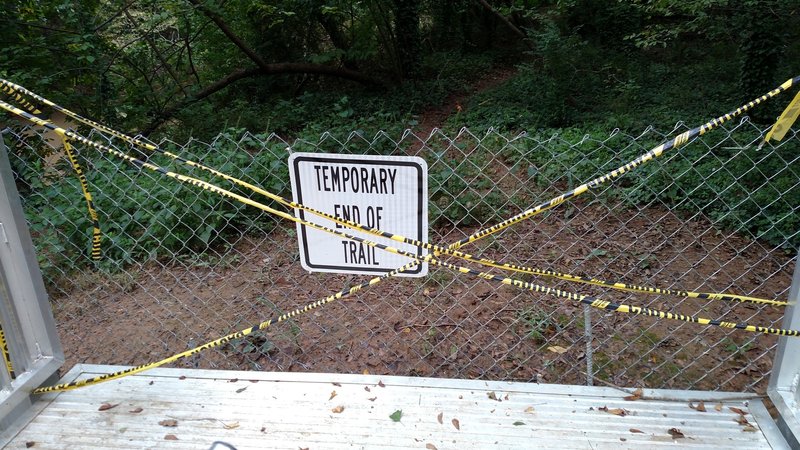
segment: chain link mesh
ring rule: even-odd
[[[90,227],[79,186],[57,140],[32,128],[7,128],[4,133],[68,363],[138,364],[160,359],[318,299],[366,277],[304,272],[299,265],[295,225],[103,156],[91,148],[77,147],[101,218],[104,259],[96,264],[89,259]],[[490,283],[433,266],[427,278],[391,280],[250,337],[198,355],[177,365],[197,368],[390,374],[578,384],[608,383],[659,388],[765,391],[777,338],[599,311],[585,312],[581,306],[555,298]],[[646,285],[711,292],[726,292],[786,300],[800,234],[800,140],[795,133],[776,145],[755,149],[764,131],[746,119],[697,139],[611,184],[464,249],[503,262]],[[286,160],[290,151],[416,155],[429,162],[430,241],[446,245],[620,165],[688,127],[680,123],[667,133],[650,128],[635,136],[618,131],[588,135],[570,129],[554,135],[465,130],[449,135],[436,129],[423,136],[407,130],[402,136],[324,133],[316,140],[285,140],[274,134],[222,133],[210,142],[159,143],[165,148],[290,198]],[[617,301],[701,316],[780,327],[783,311],[777,307],[628,293],[528,276],[530,281]],[[94,134],[90,137],[192,176],[206,176]],[[221,186],[252,197],[226,182],[215,180]]]

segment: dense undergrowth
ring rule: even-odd
[[[419,130],[426,110],[439,107],[450,96],[458,96],[460,108],[439,125],[451,137],[464,126],[478,134],[491,127],[509,139],[524,130],[529,136],[509,147],[504,139],[482,141],[480,148],[468,139],[452,144],[473,162],[465,165],[459,156],[434,148],[426,156],[430,166],[431,224],[472,225],[497,221],[527,206],[555,180],[585,181],[612,169],[663,141],[667,136],[649,132],[633,140],[649,127],[670,131],[677,122],[691,127],[728,111],[761,92],[743,93],[737,90],[737,62],[718,57],[706,59],[691,46],[647,53],[631,50],[615,52],[574,39],[541,40],[537,54],[522,63],[503,53],[434,53],[425,59],[422,79],[392,90],[312,90],[275,96],[268,102],[248,102],[238,97],[222,107],[211,103],[196,105],[159,134],[184,143],[191,137],[212,143],[208,146],[194,141],[174,151],[288,196],[287,149],[282,141],[268,137],[274,130],[288,142],[298,139],[317,144],[323,132],[344,140],[353,130],[363,136],[346,151],[392,153],[396,147],[388,138],[368,145],[379,130],[398,138],[405,129]],[[752,147],[731,145],[758,141],[754,128],[765,129],[764,122],[690,144],[665,163],[645,166],[622,181],[612,195],[630,205],[664,204],[689,213],[701,212],[723,229],[744,232],[771,244],[795,250],[800,244],[800,170],[797,159],[800,149],[796,136],[765,157]],[[270,229],[276,221],[257,211],[106,158],[84,149],[83,159],[101,218],[104,239],[104,267],[110,268],[150,258],[178,258],[210,251],[222,252],[231,234],[244,229]],[[17,155],[12,160],[43,265],[70,264],[88,253],[90,226],[78,184],[65,160],[53,166],[41,162],[45,147],[5,137]],[[530,181],[526,193],[505,190],[482,172],[497,157],[520,179]],[[476,93],[469,85],[499,67],[516,69],[515,75],[501,85]],[[766,110],[775,115],[790,98],[775,100]],[[783,67],[782,78],[792,76]],[[336,144],[329,150],[342,151]],[[161,164],[176,167],[154,157]]]

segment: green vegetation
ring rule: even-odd
[[[231,2],[212,0],[147,0],[121,3],[105,0],[12,2],[0,11],[0,75],[45,95],[82,114],[123,130],[186,142],[192,137],[213,142],[210,148],[196,143],[177,149],[182,155],[287,194],[286,145],[267,137],[274,131],[292,143],[296,137],[315,143],[324,131],[341,138],[356,130],[367,138],[351,140],[345,151],[387,153],[396,150],[390,138],[367,143],[379,129],[398,137],[406,127],[427,132],[435,125],[452,136],[465,125],[477,133],[491,126],[508,137],[526,129],[528,137],[508,146],[503,138],[460,139],[452,145],[429,143],[431,215],[433,224],[473,225],[495,221],[533,202],[532,190],[545,190],[557,179],[573,185],[609,170],[665,139],[663,135],[642,132],[651,125],[664,132],[680,121],[692,126],[734,108],[795,74],[800,56],[800,9],[790,0],[588,1],[446,1],[298,0]],[[613,197],[634,206],[662,202],[683,211],[702,211],[725,229],[748,231],[772,244],[796,249],[800,242],[800,191],[795,156],[800,151],[796,138],[765,158],[712,134],[687,147],[663,164],[651,164],[626,177]],[[254,211],[202,192],[189,193],[172,181],[81,151],[100,214],[107,268],[151,257],[170,258],[225,244],[225,235],[249,228],[268,228],[276,222]],[[89,222],[79,198],[79,185],[63,162],[51,167],[42,161],[45,151],[5,139],[15,150],[14,165],[45,270],[87,252]],[[519,180],[531,182],[526,190],[497,184],[489,172],[500,160]],[[757,110],[753,118],[763,130],[789,100],[785,98]],[[508,79],[481,90],[475,87],[496,73],[511,74]],[[754,128],[737,131],[736,142],[747,143],[755,139]],[[440,109],[435,124],[425,120],[428,111]]]

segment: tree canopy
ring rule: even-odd
[[[391,0],[8,0],[0,12],[0,75],[49,96],[94,118],[146,133],[187,124],[201,128],[219,125],[221,119],[202,121],[213,114],[262,117],[279,129],[296,127],[318,108],[346,119],[355,114],[353,99],[370,99],[364,113],[374,116],[383,108],[388,114],[413,112],[482,75],[492,65],[516,66],[537,85],[554,118],[544,125],[570,124],[569,110],[605,83],[628,92],[642,86],[629,60],[649,67],[657,80],[667,54],[675,74],[689,62],[700,61],[728,74],[720,77],[739,98],[751,98],[788,75],[799,49],[800,5],[790,0],[641,0],[629,1],[607,0]],[[394,95],[394,100],[375,108],[374,104]],[[282,122],[289,115],[300,115],[294,123]],[[322,99],[303,102],[303,96],[318,96]]]

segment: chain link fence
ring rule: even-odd
[[[78,147],[101,221],[104,259],[95,263],[89,259],[91,227],[79,185],[57,141],[33,128],[6,128],[4,133],[68,363],[138,364],[157,360],[323,297],[367,277],[305,272],[299,265],[295,225],[113,159],[90,148]],[[425,279],[393,279],[258,333],[177,363],[184,367],[249,370],[360,373],[568,383],[765,392],[777,338],[588,309],[565,300],[502,286],[433,266]],[[782,142],[756,149],[764,130],[747,120],[705,135],[604,187],[466,248],[467,252],[510,263],[650,286],[786,299],[800,239],[800,138],[792,133]],[[688,127],[680,123],[665,133],[649,127],[637,136],[615,131],[601,135],[566,130],[554,135],[468,130],[444,132],[336,136],[327,132],[316,139],[285,140],[273,134],[222,133],[210,142],[161,142],[162,147],[291,198],[286,163],[290,151],[421,156],[429,164],[430,240],[441,245],[456,241],[620,165]],[[529,276],[530,281],[603,298],[687,314],[780,327],[783,309],[777,307],[629,293]],[[204,179],[205,175],[121,144],[116,148]],[[215,180],[221,186],[251,197],[225,181]],[[108,138],[94,133],[91,138],[114,145]]]

